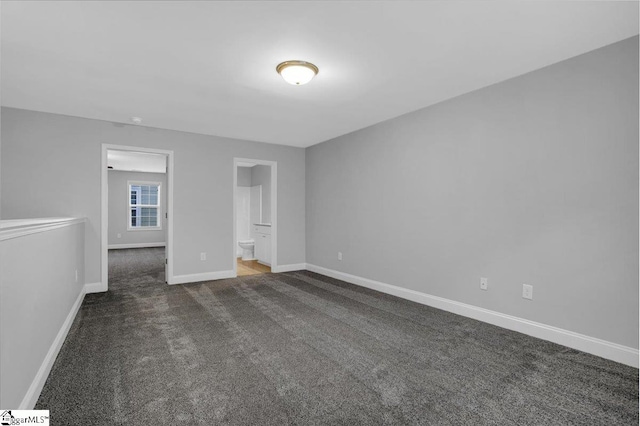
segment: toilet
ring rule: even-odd
[[[242,260],[254,260],[254,249],[255,241],[252,239],[248,240],[239,241],[238,244],[242,249]]]

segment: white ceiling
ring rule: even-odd
[[[2,105],[126,123],[136,115],[148,126],[305,147],[397,116],[530,71],[638,34],[638,2],[469,1],[351,2],[157,2],[3,1],[1,5],[1,77]],[[297,87],[285,83],[275,71],[276,64],[292,58],[314,62],[321,70],[310,84]]]
[[[112,168],[113,170],[122,171],[150,172],[151,173],[166,173],[166,155],[127,151],[107,150],[107,166]]]

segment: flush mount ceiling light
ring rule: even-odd
[[[297,60],[293,60],[291,61],[286,61],[279,64],[276,68],[277,71],[287,83],[294,85],[303,85],[309,82],[318,72],[318,67],[311,63]]]

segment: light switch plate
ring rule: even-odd
[[[533,286],[528,284],[523,284],[522,293],[522,297],[526,299],[531,300],[533,299]]]

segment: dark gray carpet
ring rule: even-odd
[[[87,296],[57,359],[36,407],[51,410],[52,425],[236,424],[241,425],[332,424],[413,424],[498,425],[582,424],[589,425],[638,424],[638,370],[537,339],[308,272],[263,275],[169,287],[163,283],[163,249],[116,250],[109,253],[110,291]]]

